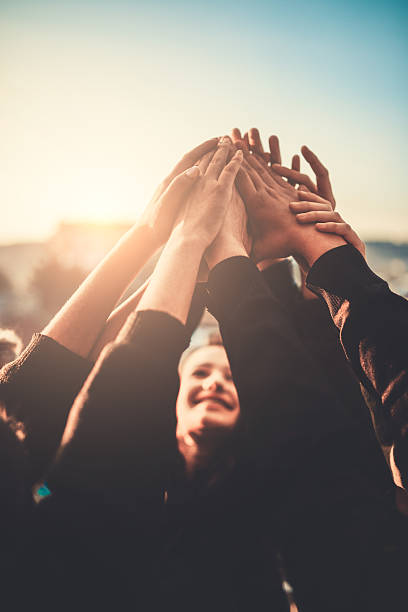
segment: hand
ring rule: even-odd
[[[333,193],[328,171],[323,165],[317,156],[307,147],[303,146],[301,150],[303,156],[310,165],[316,177],[316,183],[313,183],[309,176],[300,172],[300,166],[294,169],[293,164],[291,169],[281,166],[279,161],[272,164],[273,170],[281,176],[286,178],[293,184],[299,184],[301,188],[306,186],[306,189],[330,202],[332,210],[335,210],[336,202]]]
[[[297,231],[296,225],[291,218],[289,207],[289,203],[297,199],[297,191],[285,181],[278,176],[272,176],[267,167],[254,155],[247,154],[242,167],[237,176],[237,186],[246,206],[253,240],[252,255],[256,262],[269,258],[278,257],[285,257],[292,254],[291,236],[293,231]]]
[[[162,245],[168,238],[171,232],[180,209],[185,201],[190,190],[193,184],[193,181],[183,183],[185,190],[180,190],[177,197],[175,193],[165,195],[169,186],[175,178],[179,176],[191,167],[206,154],[211,151],[214,151],[219,139],[213,138],[199,145],[185,155],[158,187],[152,199],[143,213],[140,224],[151,228],[153,241],[156,248]]]
[[[252,128],[242,136],[239,128],[234,128],[232,132],[232,139],[234,144],[238,147],[242,148],[247,151],[251,150],[266,165],[273,177],[274,173],[270,166],[275,163],[281,164],[281,156],[279,140],[276,135],[269,136],[269,145],[270,153],[264,151],[258,128]],[[286,258],[267,258],[269,259],[259,261],[257,265],[260,270],[266,269],[277,262]],[[300,160],[299,155],[292,156],[292,170],[300,171]],[[289,179],[288,182],[293,185],[296,184]]]
[[[178,234],[185,239],[194,238],[195,242],[205,250],[213,241],[221,228],[227,210],[231,202],[235,177],[241,165],[243,157],[242,151],[236,151],[231,160],[227,163],[228,158],[232,151],[232,143],[228,137],[223,137],[214,154],[207,154],[201,161],[197,171],[201,176],[189,198],[184,216],[177,229]]]
[[[298,196],[300,201],[290,203],[290,209],[296,216],[297,222],[301,224],[309,224],[313,223],[318,231],[323,232],[332,233],[342,237],[351,244],[365,257],[365,244],[359,237],[349,224],[345,223],[339,213],[332,210],[331,202],[320,197],[310,192],[298,191]]]
[[[218,263],[232,256],[241,255],[247,256],[251,249],[251,239],[248,234],[247,228],[248,222],[245,206],[243,200],[234,185],[232,193],[231,203],[227,211],[221,228],[214,241],[205,254],[205,259],[210,270]]]

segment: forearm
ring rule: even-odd
[[[137,307],[149,283],[150,279],[147,279],[134,293],[111,313],[108,318],[90,353],[89,358],[95,363],[102,350],[108,343],[114,341],[128,317]]]
[[[135,226],[125,234],[118,243],[87,278],[63,307],[44,329],[43,333],[77,354],[84,357],[88,356],[99,334],[109,315],[123,293],[132,281],[140,269],[156,249],[151,231],[147,226]]]
[[[243,418],[248,423],[249,441],[253,454],[278,466],[295,466],[298,459],[310,448],[331,433],[349,425],[334,399],[322,388],[318,371],[300,341],[287,315],[286,309],[276,301],[266,287],[261,275],[250,260],[240,257],[224,261],[212,271],[209,281],[210,303],[211,310],[218,319],[240,398]]]
[[[173,233],[162,253],[149,284],[137,308],[138,311],[153,310],[169,314],[184,324],[186,323],[201,261],[205,246],[193,238],[183,236],[181,232],[176,229]],[[119,335],[119,340],[122,335],[122,330]]]
[[[340,337],[345,353],[361,383],[383,412],[377,417],[383,425],[381,443],[390,445],[395,442],[395,458],[403,461],[405,466],[405,485],[408,477],[408,439],[406,434],[408,423],[408,373],[406,351],[408,340],[408,302],[403,298],[391,292],[385,282],[371,271],[361,255],[352,246],[346,246],[341,249],[333,249],[318,260],[310,271],[308,278],[308,286],[326,301],[333,320],[340,332]]]

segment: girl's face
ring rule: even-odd
[[[213,430],[232,430],[237,423],[240,413],[240,409],[237,391],[233,381],[227,356],[224,348],[219,345],[211,345],[202,347],[194,351],[186,360],[180,373],[180,388],[176,406],[177,420],[177,438],[184,438],[188,435],[194,439]]]

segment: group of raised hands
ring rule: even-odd
[[[336,204],[327,170],[313,152],[306,146],[302,147],[302,154],[315,174],[315,182],[307,175],[300,172],[300,157],[293,155],[291,168],[282,166],[278,136],[269,137],[269,152],[264,151],[258,130],[254,128],[243,136],[236,127],[231,135],[209,140],[187,153],[159,188],[144,215],[144,220],[157,236],[159,245],[169,237],[169,228],[178,233],[194,238],[196,245],[202,244],[205,249],[205,260],[210,270],[222,258],[233,255],[248,254],[257,262],[267,259],[285,257],[291,254],[308,267],[314,262],[318,255],[315,246],[316,230],[322,233],[335,235],[341,240],[335,247],[347,241],[352,244],[364,255],[364,245],[357,235],[335,210]]]

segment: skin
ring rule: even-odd
[[[99,347],[93,356],[96,357],[101,348],[112,338],[112,332],[108,330],[105,340],[101,340],[104,335],[106,321],[120,298],[142,267],[171,233],[176,216],[186,200],[194,184],[194,177],[186,176],[184,172],[209,151],[214,150],[218,142],[218,137],[203,143],[185,155],[160,186],[141,218],[122,238],[95,269],[85,280],[74,294],[44,329],[43,333],[79,355],[87,358],[98,341]],[[125,309],[116,317],[115,330],[123,324],[129,312]]]
[[[240,408],[236,387],[233,381],[227,356],[224,347],[219,345],[202,346],[188,356],[182,367],[180,374],[180,389],[176,405],[177,423],[177,436],[180,450],[186,459],[191,458],[190,448],[194,447],[194,454],[206,454],[227,435],[231,434],[239,418]]]
[[[168,313],[185,325],[201,261],[204,253],[214,240],[222,225],[227,210],[231,203],[234,182],[242,161],[242,152],[237,151],[227,164],[227,160],[232,150],[232,144],[229,138],[225,138],[220,144],[204,172],[196,167],[197,179],[195,188],[187,203],[183,218],[178,223],[164,249],[148,286],[138,306],[138,310],[152,309]]]

